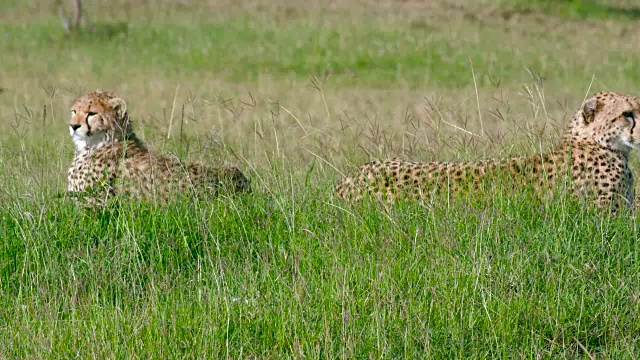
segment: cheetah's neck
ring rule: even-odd
[[[117,138],[114,134],[103,132],[101,133],[93,134],[92,136],[85,138],[74,137],[73,139],[76,147],[76,153],[99,150],[108,147],[119,147],[123,144],[129,144],[141,149],[147,149],[134,133],[130,133],[122,139]]]

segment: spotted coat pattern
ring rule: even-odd
[[[337,194],[341,199],[358,201],[368,194],[390,203],[400,197],[427,199],[444,192],[448,194],[456,193],[464,189],[474,191],[487,181],[506,174],[509,179],[521,184],[529,184],[540,193],[549,194],[559,182],[566,183],[571,192],[594,202],[596,206],[616,211],[622,206],[632,206],[634,199],[633,176],[628,164],[630,150],[640,147],[640,128],[636,123],[640,118],[640,99],[633,96],[603,91],[586,100],[572,118],[570,123],[555,149],[549,153],[505,159],[494,159],[475,162],[417,162],[395,159],[384,161],[374,161],[361,166],[355,174],[344,178],[335,188]]]
[[[68,192],[76,195],[81,193],[90,205],[101,205],[111,196],[121,193],[138,197],[152,197],[165,202],[172,192],[188,194],[194,191],[205,191],[211,194],[217,194],[222,189],[231,192],[245,192],[250,190],[249,180],[237,167],[229,166],[214,168],[195,163],[182,163],[178,159],[161,155],[149,150],[141,140],[137,138],[131,127],[124,100],[109,91],[95,91],[79,97],[73,104],[70,132],[76,146],[74,157],[68,172]]]

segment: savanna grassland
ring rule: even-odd
[[[468,160],[519,155],[550,150],[566,122],[587,95],[602,89],[640,95],[640,10],[633,1],[343,0],[306,4],[304,0],[85,1],[88,29],[66,36],[54,7],[39,1],[0,0],[0,358],[638,358],[640,354],[640,255],[636,241],[640,232],[634,213],[605,216],[570,197],[540,200],[516,189],[438,203],[404,202],[385,207],[373,201],[349,206],[331,192],[339,178],[369,159],[397,156],[417,160]],[[124,199],[101,212],[85,211],[60,196],[74,149],[68,134],[69,105],[77,95],[99,88],[112,89],[126,100],[137,134],[158,151],[213,165],[232,162],[252,178],[252,195],[175,200],[170,206]]]

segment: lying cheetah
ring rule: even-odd
[[[215,194],[221,187],[226,186],[232,191],[244,192],[250,190],[249,181],[237,167],[210,168],[199,164],[184,164],[175,159],[157,154],[149,150],[141,140],[137,138],[132,129],[124,100],[109,91],[94,91],[78,98],[72,106],[69,129],[76,148],[72,164],[68,171],[68,192],[75,195],[83,194],[89,205],[102,205],[107,198],[118,193],[130,194],[139,197],[155,196],[162,201],[166,201],[172,190],[182,193],[198,190],[208,190]]]
[[[640,126],[635,126],[640,114],[640,98],[605,91],[586,100],[574,116],[555,150],[548,153],[508,159],[494,159],[477,162],[456,163],[452,162],[413,162],[397,159],[371,162],[360,167],[357,174],[343,179],[335,188],[338,196],[346,200],[360,200],[366,193],[391,203],[397,197],[425,198],[444,191],[455,192],[466,189],[473,190],[500,174],[523,183],[530,183],[537,192],[549,193],[555,185],[564,179],[573,193],[593,200],[598,207],[617,211],[623,204],[631,207],[634,200],[633,177],[628,165],[628,158],[631,150],[640,146]]]

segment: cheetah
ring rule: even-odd
[[[426,199],[437,194],[455,194],[464,191],[479,191],[481,185],[498,178],[499,174],[506,175],[508,179],[530,184],[536,193],[547,195],[553,193],[553,188],[563,181],[571,193],[592,203],[597,207],[615,212],[622,206],[632,208],[634,199],[633,176],[628,163],[629,155],[632,149],[640,147],[640,127],[636,126],[640,112],[640,99],[634,96],[610,92],[600,92],[585,100],[573,117],[554,150],[547,153],[511,158],[485,160],[477,162],[417,162],[395,159],[384,161],[374,161],[361,166],[356,174],[344,178],[335,188],[338,198],[349,201],[357,201],[368,195],[390,203],[399,198],[413,198]]]
[[[155,198],[163,202],[168,201],[170,192],[188,193],[194,190],[204,190],[216,195],[223,187],[233,192],[250,192],[249,180],[238,168],[231,166],[212,168],[196,163],[185,164],[176,159],[158,154],[152,151],[134,134],[128,114],[126,102],[111,91],[96,90],[79,97],[73,104],[71,108],[70,134],[75,144],[75,152],[72,163],[68,171],[68,183],[67,192],[77,198],[87,198],[86,205],[103,205],[107,199],[117,194],[130,195],[139,198]]]

